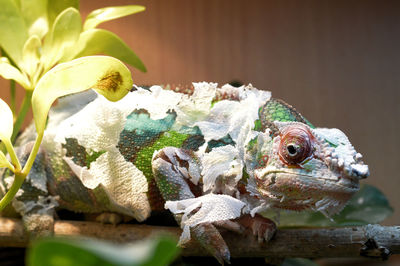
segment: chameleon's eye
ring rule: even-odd
[[[290,165],[295,165],[300,163],[312,155],[312,142],[313,136],[306,127],[297,124],[287,127],[281,134],[281,140],[279,148],[279,155],[283,161]]]
[[[300,151],[301,153],[301,147],[294,143],[290,144],[289,143],[286,147],[288,155],[288,156],[292,157],[296,156]]]

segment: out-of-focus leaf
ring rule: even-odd
[[[70,60],[73,58],[81,57],[90,55],[101,54],[112,56],[146,73],[146,68],[142,62],[136,54],[125,44],[123,40],[113,33],[109,31],[101,29],[93,29],[81,33],[80,38],[76,47],[72,47],[68,53],[70,53],[65,61]]]
[[[309,226],[313,227],[318,226],[355,226],[381,222],[393,213],[393,211],[386,197],[376,188],[370,185],[363,185],[358,193],[354,196],[340,213],[332,217],[332,220],[317,212],[309,212],[305,211],[301,212],[293,212],[281,211],[279,218],[279,227],[305,227]]]
[[[125,96],[129,92],[132,87],[133,83],[129,69],[120,61],[112,57],[104,56],[89,56],[80,58],[64,63],[58,65],[46,73],[39,81],[32,95],[32,108],[37,132],[43,132],[45,127],[48,112],[53,102],[59,97],[66,95],[83,91],[92,88],[104,96],[111,101],[117,101]]]
[[[49,34],[46,38],[44,42],[44,48],[43,55],[41,59],[46,69],[50,68],[54,64],[63,56],[63,52],[65,48],[69,47],[74,45],[78,39],[82,28],[80,14],[78,10],[74,8],[70,7],[65,10],[61,13],[57,17]]]
[[[49,27],[51,27],[54,21],[59,14],[66,9],[70,7],[72,7],[78,10],[79,10],[79,0],[61,0],[63,1],[57,0],[48,0],[48,5],[47,7],[48,11],[48,15],[47,13],[48,19]]]
[[[95,28],[95,27],[101,23],[111,20],[126,16],[140,12],[144,11],[145,7],[144,6],[136,5],[126,5],[128,6],[123,6],[109,7],[98,9],[91,12],[88,16],[84,24],[84,31]]]
[[[14,0],[0,0],[0,45],[18,66],[20,62],[22,57],[22,49],[25,42],[28,37],[28,31],[26,27],[25,22],[21,13]]]
[[[48,0],[34,0],[36,1],[28,0],[20,0],[20,9],[26,24],[30,36],[37,35],[41,39],[47,32],[49,28],[47,18],[47,6]],[[58,0],[53,2],[59,2]]]
[[[0,61],[0,76],[4,77],[6,79],[11,79],[16,81],[17,82],[26,89],[30,89],[30,83],[28,79],[15,67],[10,64],[7,58],[1,56]]]
[[[4,142],[10,140],[13,130],[13,116],[12,112],[7,103],[5,103],[1,98],[0,101],[0,119],[1,123],[0,130],[0,140]]]
[[[41,45],[41,43],[40,39],[37,35],[33,35],[29,37],[29,38],[26,42],[23,49],[22,58],[22,62],[21,66],[29,76],[32,76],[36,71],[38,67],[39,61],[39,49]]]
[[[129,265],[133,266],[138,265],[148,266],[153,265],[168,265],[174,259],[178,252],[178,248],[176,246],[176,242],[167,238],[163,238],[156,240],[150,240],[128,245],[117,245],[97,240],[59,239],[58,238],[39,241],[29,250],[27,260],[27,265],[32,266],[46,265],[51,266],[56,266],[61,265],[65,266],[84,265],[121,265],[125,266]]]
[[[381,222],[393,213],[393,210],[388,200],[383,193],[373,186],[369,185],[364,185],[358,193],[349,202],[342,212],[335,216],[334,219],[337,223],[344,226],[353,224],[355,223],[372,224]]]

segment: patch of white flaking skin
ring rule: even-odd
[[[238,153],[235,147],[231,145],[228,145],[220,147],[215,148],[210,152],[204,154],[201,158],[203,168],[201,173],[203,177],[203,191],[214,191],[215,186],[217,178],[228,179],[233,179],[234,181],[232,185],[235,186],[242,177],[243,165],[242,161],[238,157]],[[229,183],[225,179],[223,183]]]
[[[166,117],[168,111],[174,109],[181,100],[182,94],[167,90],[162,89],[162,87],[158,86],[152,86],[150,90],[145,90],[137,86],[137,91],[131,93],[132,96],[128,103],[136,105],[136,109],[142,109],[146,110],[149,114],[151,119],[155,120],[162,119]]]
[[[64,158],[74,172],[81,180],[84,185],[93,190],[101,184],[107,192],[113,202],[131,211],[131,215],[138,221],[142,221],[149,217],[151,211],[149,202],[147,197],[148,185],[146,178],[142,172],[131,163],[126,161],[116,147],[101,155],[96,161],[91,163],[90,169],[78,166],[69,158]]]
[[[79,144],[83,146],[87,149],[91,149],[95,151],[99,151],[106,150],[112,146],[116,146],[119,140],[120,133],[123,129],[126,122],[126,117],[135,110],[142,109],[146,110],[152,119],[161,119],[166,117],[168,113],[180,100],[182,96],[174,92],[163,90],[157,86],[153,86],[150,91],[139,88],[137,91],[128,93],[124,98],[117,102],[111,102],[100,96],[95,100],[87,105],[79,112],[60,122],[59,126],[52,128],[57,128],[56,141],[61,143],[65,143],[65,138],[74,138],[78,140]]]
[[[55,214],[53,213],[56,207],[58,207],[58,200],[57,202],[58,197],[56,196],[39,196],[37,201],[25,201],[25,202],[14,199],[12,202],[13,207],[18,213],[22,215],[22,216],[27,214],[32,211],[33,211],[37,214],[44,214],[51,215]]]
[[[344,207],[345,203],[342,201],[337,200],[333,198],[327,197],[325,197],[315,203],[315,211],[319,211],[326,217],[332,221],[334,220],[330,217],[333,215],[341,211]]]
[[[270,92],[257,92],[252,86],[246,87],[243,86],[238,88],[240,96],[240,101],[232,101],[226,100],[215,103],[208,115],[202,119],[198,119],[195,124],[199,127],[206,141],[219,139],[223,136],[229,134],[233,141],[237,142],[239,135],[246,135],[243,130],[250,132],[254,125],[254,121],[258,119],[258,108],[267,101],[271,96]],[[231,85],[224,85],[223,87],[230,86]],[[251,125],[251,127],[246,127],[246,125]]]
[[[88,149],[96,151],[101,151],[106,150],[117,145],[120,133],[123,129],[126,119],[124,112],[116,108],[108,101],[99,97],[97,100],[86,106],[83,110],[61,122],[57,130],[55,140],[60,143],[65,143],[65,138],[74,138],[78,140],[78,143]]]
[[[183,214],[182,218],[181,227],[183,230],[178,244],[182,245],[190,240],[190,228],[202,223],[228,220],[237,218],[242,215],[242,211],[245,206],[245,203],[228,195],[218,194],[208,194],[201,197],[177,201],[167,201],[165,204],[165,208],[170,210],[173,214]],[[196,209],[197,211],[193,213]]]
[[[30,172],[26,178],[26,181],[30,182],[31,185],[39,190],[44,191],[42,192],[47,193],[47,182],[46,171],[42,167],[42,165],[38,167],[42,168],[41,169],[35,169],[35,168],[37,165],[34,164]]]
[[[175,108],[177,114],[176,123],[177,126],[186,126],[191,127],[195,126],[196,122],[203,120],[210,113],[212,101],[215,96],[217,87],[217,83],[212,83],[202,82],[200,83],[193,83],[194,87],[194,92],[192,96],[187,95],[183,95],[181,100]]]

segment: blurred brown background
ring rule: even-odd
[[[93,9],[111,5],[140,4],[148,8],[145,12],[103,24],[99,27],[109,29],[121,36],[144,62],[149,72],[144,74],[133,69],[133,77],[136,84],[158,84],[162,83],[187,84],[193,81],[213,81],[222,84],[234,79],[253,84],[256,88],[271,90],[274,97],[283,99],[294,106],[315,125],[323,127],[338,127],[346,133],[357,150],[363,154],[366,162],[370,165],[371,175],[367,182],[380,188],[388,197],[392,205],[398,211],[384,224],[400,224],[400,91],[400,1],[371,1],[367,0],[333,1],[319,0],[314,1],[198,0],[164,0],[108,1],[104,0],[88,1],[81,0],[81,10],[85,16]],[[2,88],[1,97],[8,99],[8,91]],[[7,84],[2,79],[0,86],[5,89]]]

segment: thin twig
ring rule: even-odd
[[[250,234],[241,235],[233,232],[223,232],[224,237],[230,249],[232,257],[273,257],[277,258],[290,257],[317,258],[340,257],[369,257],[386,259],[392,254],[400,254],[400,226],[391,226],[369,225],[365,226],[340,228],[283,229],[277,232],[275,237],[270,242],[261,244]],[[117,243],[126,243],[160,235],[169,235],[177,239],[181,233],[181,229],[174,227],[123,224],[116,226],[91,222],[69,221],[56,221],[54,232],[56,236],[69,237],[91,237],[111,241]],[[26,247],[29,241],[21,221],[16,219],[0,218],[0,246],[7,247]],[[206,252],[195,243],[189,243],[183,251],[183,256],[207,256]]]

